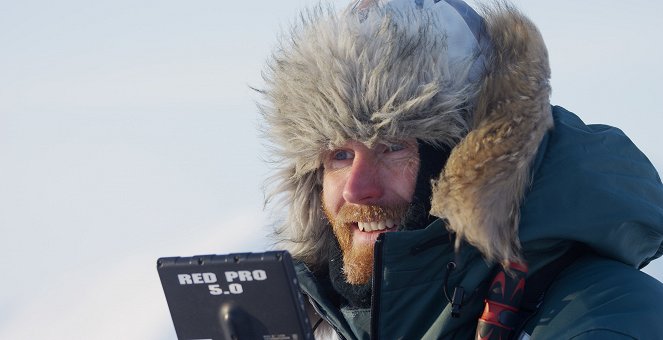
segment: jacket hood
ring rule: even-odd
[[[432,190],[431,214],[445,219],[448,229],[456,234],[456,248],[464,240],[478,249],[487,260],[505,264],[523,261],[519,232],[522,199],[530,189],[532,168],[539,147],[553,124],[550,102],[549,69],[547,52],[539,32],[532,23],[513,7],[503,4],[481,8],[481,17],[459,0],[435,1],[411,1],[412,6],[363,6],[361,2],[342,12],[320,6],[304,12],[274,53],[264,74],[266,85],[261,91],[266,101],[260,106],[264,120],[264,132],[273,150],[276,172],[270,181],[269,201],[276,200],[288,213],[276,227],[274,236],[280,247],[287,249],[297,258],[313,268],[327,262],[333,235],[321,207],[322,174],[321,159],[322,153],[351,139],[368,144],[413,138],[429,144],[451,148],[451,154]],[[458,33],[470,40],[463,53],[451,53]],[[468,25],[457,33],[463,22]]]
[[[535,261],[530,252],[546,253],[559,244],[560,240],[580,242],[599,254],[639,268],[663,254],[663,186],[657,171],[648,159],[621,130],[611,126],[595,124],[586,125],[575,115],[560,107],[553,107],[555,129],[544,138],[534,162],[532,172],[532,181],[521,209],[521,219],[519,237],[529,262]]]

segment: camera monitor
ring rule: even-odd
[[[304,302],[298,286],[291,257],[287,251],[272,251],[261,253],[244,253],[221,255],[202,255],[190,257],[165,257],[157,260],[157,267],[178,339],[182,340],[187,339],[229,339],[291,340],[313,339],[311,327],[305,311]]]

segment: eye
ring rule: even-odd
[[[392,144],[386,145],[386,146],[385,153],[394,152],[400,151],[406,149],[406,145],[403,143],[394,143]]]
[[[332,160],[338,161],[347,160],[354,158],[354,153],[348,150],[336,150],[338,151],[333,151],[331,155]]]
[[[325,168],[330,169],[339,169],[347,167],[351,165],[355,156],[354,151],[349,149],[337,149],[331,151],[328,155],[326,160],[324,163]]]

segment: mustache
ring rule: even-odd
[[[387,220],[387,219],[394,220],[400,220],[406,213],[409,207],[409,204],[403,204],[401,205],[390,206],[370,205],[343,205],[340,209],[335,219],[337,223],[369,222]]]

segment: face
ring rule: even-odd
[[[414,193],[416,178],[419,166],[418,148],[415,140],[408,140],[400,143],[390,144],[379,144],[371,148],[357,141],[348,141],[342,147],[329,151],[324,158],[323,192],[322,196],[324,209],[342,250],[346,280],[352,284],[365,284],[371,279],[373,264],[373,245],[379,234],[396,230],[400,224]]]

